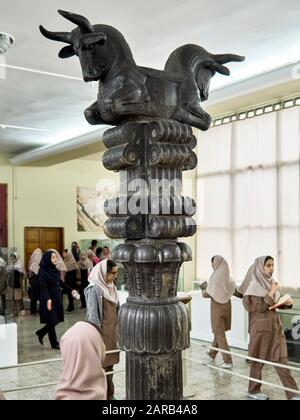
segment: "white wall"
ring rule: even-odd
[[[23,257],[24,253],[24,227],[64,227],[65,239],[65,246],[69,246],[72,241],[77,240],[95,238],[105,238],[104,232],[77,232],[77,209],[76,200],[77,186],[95,187],[99,180],[110,179],[117,181],[117,175],[105,170],[101,163],[101,157],[99,154],[99,162],[86,160],[76,160],[49,167],[12,167],[2,156],[0,172],[0,182],[8,183],[9,197],[9,246],[16,246]]]

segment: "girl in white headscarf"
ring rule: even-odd
[[[101,365],[105,356],[105,347],[102,339],[98,327],[87,322],[79,321],[65,333],[60,341],[60,345],[63,361],[63,370],[55,396],[55,400],[106,400],[107,390],[107,386],[105,372]]]
[[[224,258],[218,255],[212,258],[212,266],[214,271],[210,277],[206,291],[202,292],[205,298],[211,298],[211,318],[212,330],[214,334],[214,338],[213,347],[229,351],[229,347],[226,337],[226,332],[231,330],[231,297],[235,294],[236,288],[236,284],[230,276],[230,272],[228,264]],[[223,363],[219,366],[225,369],[232,369],[232,359],[230,355],[222,353]],[[214,360],[219,352],[211,350],[208,354],[210,359]]]
[[[117,349],[117,327],[119,303],[118,293],[116,288],[114,282],[118,274],[118,267],[113,261],[105,259],[94,267],[90,274],[88,279],[90,284],[85,290],[86,303],[87,307],[87,321],[99,326],[107,351]],[[119,353],[115,353],[107,355],[103,363],[106,372],[112,372],[114,364],[119,363]],[[113,375],[107,375],[107,399],[110,400],[114,399],[114,392]]]
[[[22,283],[24,279],[26,274],[23,265],[19,256],[15,251],[11,257],[10,263],[7,268],[8,278],[8,299],[11,303],[13,308],[14,315],[22,314],[20,315],[25,315],[26,313],[24,309],[23,296]]]
[[[244,293],[243,303],[245,308],[249,313],[249,331],[250,335],[249,350],[249,356],[255,358],[287,365],[288,363],[287,346],[281,321],[276,310],[271,309],[280,297],[278,283],[273,279],[274,265],[274,259],[269,256],[264,256],[257,259],[248,271],[241,289]],[[290,373],[288,369],[275,367],[276,370],[284,387],[297,390],[297,385]],[[249,382],[248,399],[265,400],[269,398],[261,392],[261,384],[251,381]],[[252,362],[250,373],[250,377],[261,381],[262,377],[263,363]],[[286,392],[288,400],[300,398],[291,392]],[[291,299],[286,307],[292,308],[293,302]]]

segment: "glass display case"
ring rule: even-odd
[[[293,309],[289,310],[277,310],[281,318],[284,328],[287,343],[289,362],[300,363],[300,297],[293,297],[294,305]]]
[[[22,264],[18,258],[18,254],[16,248],[5,248],[1,247],[0,250],[0,324],[5,324],[13,320],[14,317],[24,310],[24,306],[23,302],[25,274]]]

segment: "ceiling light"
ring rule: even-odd
[[[8,34],[0,32],[0,55],[5,53],[10,47],[13,44],[14,40],[12,36]]]

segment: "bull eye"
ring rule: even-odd
[[[94,46],[92,45],[94,44],[84,44],[86,45],[82,45],[82,49],[83,51],[87,51],[92,50]]]

